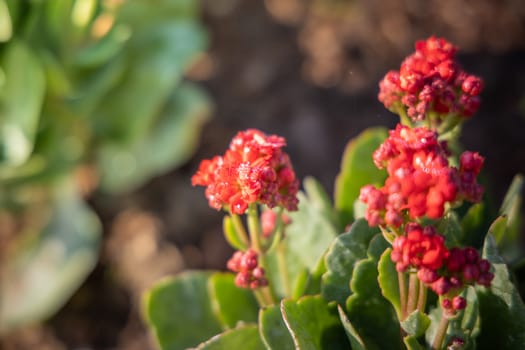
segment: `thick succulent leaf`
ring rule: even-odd
[[[251,324],[239,326],[238,328],[226,331],[213,337],[207,341],[200,344],[197,348],[197,350],[216,350],[237,349],[266,350],[266,349],[259,335],[258,326]]]
[[[417,337],[424,335],[426,331],[430,324],[430,320],[428,316],[420,311],[416,310],[409,315],[407,317],[404,321],[400,322],[402,327],[407,334]]]
[[[36,134],[45,93],[45,76],[41,65],[36,56],[24,42],[17,40],[11,40],[4,52],[0,62],[4,75],[4,82],[0,86],[0,165],[5,164],[12,166],[20,165],[28,159],[34,147],[34,139]]]
[[[511,240],[515,240],[519,234],[520,231],[521,219],[520,211],[523,193],[524,184],[525,180],[523,175],[519,174],[514,177],[514,178],[508,190],[500,209],[500,214],[508,217],[509,236],[511,236]]]
[[[451,247],[452,246],[458,246],[460,238],[462,235],[462,228],[460,222],[456,213],[451,211],[441,220],[441,221],[437,229],[445,236],[445,241],[447,246]]]
[[[478,349],[493,349],[496,345],[498,349],[525,349],[525,306],[515,286],[512,282],[510,278],[508,269],[501,257],[499,256],[496,243],[492,235],[488,233],[483,249],[483,258],[487,259],[493,264],[495,276],[491,284],[491,288],[477,287],[477,293],[479,304],[479,310],[481,318],[481,329],[480,334],[477,340]]]
[[[351,282],[351,289],[355,292],[347,299],[346,306],[347,315],[349,320],[361,337],[367,348],[378,349],[399,349],[401,343],[398,319],[394,309],[390,303],[381,295],[381,291],[378,284],[378,271],[376,262],[369,258],[357,262],[354,269]],[[376,336],[381,333],[381,337]]]
[[[245,251],[248,247],[248,243],[245,238],[242,237],[236,229],[230,216],[225,215],[223,219],[223,231],[226,241],[234,248],[238,250]]]
[[[110,191],[124,191],[140,185],[152,176],[159,175],[184,162],[189,158],[197,146],[202,126],[209,119],[210,103],[208,98],[199,88],[185,83],[176,90],[161,116],[156,122],[145,138],[136,143],[130,148],[115,143],[102,146],[99,156],[99,165],[101,169],[101,184],[104,189]]]
[[[386,171],[378,169],[373,162],[372,154],[388,136],[387,128],[377,127],[365,130],[348,144],[343,155],[340,172],[336,178],[335,187],[335,207],[340,213],[344,224],[350,223],[354,218],[354,203],[359,196],[360,189],[365,185],[370,184],[380,185],[386,178]]]
[[[408,350],[425,350],[425,347],[420,344],[415,336],[410,335],[403,338],[403,341]]]
[[[332,349],[348,349],[350,345],[344,331],[339,319],[338,313],[335,307],[329,307],[327,302],[320,296],[305,296],[297,301],[291,300],[283,300],[281,303],[281,311],[286,325],[291,333],[296,349],[307,350]]]
[[[257,317],[259,308],[255,298],[250,290],[237,287],[234,282],[234,275],[231,273],[215,273],[210,278],[208,282],[209,296],[210,294],[212,308],[219,320],[225,328],[235,328],[239,322],[253,323],[257,322]]]
[[[51,208],[49,220],[41,232],[33,232],[36,238],[28,244],[21,245],[14,255],[9,257],[3,267],[3,272],[0,282],[0,332],[23,325],[40,321],[50,316],[60,308],[76,290],[92,270],[97,260],[99,240],[101,228],[99,221],[94,214],[83,202],[71,188],[62,188]]]
[[[342,307],[339,305],[337,305],[338,310],[341,322],[344,328],[351,345],[352,350],[373,350],[366,347],[364,342],[353,326],[348,319],[348,318]]]
[[[204,30],[194,21],[182,21],[162,22],[149,26],[143,31],[139,31],[134,34],[126,46],[126,53],[128,68],[117,86],[108,93],[98,107],[94,114],[97,123],[96,128],[99,134],[111,137],[124,144],[131,144],[142,139],[149,131],[158,118],[157,113],[162,109],[182,77],[184,71],[194,57],[205,48],[207,39]]]
[[[400,297],[398,276],[396,268],[390,257],[392,249],[388,248],[389,249],[385,250],[380,259],[378,265],[378,281],[381,291],[382,295],[390,302],[396,311],[399,320],[401,318],[401,314]]]
[[[208,291],[208,280],[211,274],[207,272],[188,272],[160,282],[144,295],[144,313],[148,324],[154,332],[157,342],[162,350],[169,350],[186,349],[202,342],[214,335],[222,332],[222,326],[213,312]]]
[[[294,343],[291,335],[282,317],[280,305],[272,305],[260,310],[259,315],[259,329],[261,338],[267,349],[272,350],[294,350]]]
[[[266,263],[270,280],[274,281],[274,288],[280,298],[291,297],[294,293],[294,286],[301,287],[299,279],[303,278],[305,268],[311,276],[322,264],[323,256],[331,242],[339,233],[337,219],[329,199],[320,184],[312,178],[306,178],[304,182],[305,193],[299,193],[299,206],[298,211],[289,213],[292,223],[286,227],[286,238],[274,249],[268,254]],[[312,287],[309,282],[308,288]]]
[[[339,235],[332,243],[325,257],[325,262],[327,271],[323,275],[321,288],[323,297],[330,301],[334,301],[343,306],[351,292],[350,283],[355,264],[360,260],[367,257],[367,252],[369,244],[372,239],[379,231],[377,228],[370,228],[365,219],[359,219],[351,225],[349,232]]]
[[[460,238],[461,243],[467,246],[473,246],[477,247],[481,246],[484,238],[484,235],[489,226],[488,216],[486,205],[482,202],[471,205],[461,220],[462,234]]]

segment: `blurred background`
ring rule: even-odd
[[[312,174],[331,192],[345,144],[366,127],[379,125],[394,126],[398,120],[377,101],[378,82],[389,69],[398,69],[403,58],[413,52],[414,41],[436,34],[460,46],[459,61],[466,71],[480,76],[486,81],[480,111],[465,124],[462,140],[465,149],[476,150],[486,157],[485,177],[487,194],[498,205],[515,174],[525,172],[525,3],[521,0],[450,0],[428,1],[406,0],[62,0],[0,0],[0,349],[155,349],[141,318],[141,293],[161,277],[189,269],[223,269],[231,252],[222,235],[222,214],[209,208],[201,188],[192,188],[190,179],[202,159],[223,153],[235,132],[251,127],[286,137],[287,149],[299,178]]]

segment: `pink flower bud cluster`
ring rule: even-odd
[[[273,135],[268,136],[258,130],[250,129],[236,135],[231,142],[229,148],[223,156],[217,156],[211,159],[202,161],[197,172],[192,178],[192,185],[206,186],[205,194],[211,207],[219,210],[226,206],[233,214],[243,214],[251,203],[265,204],[270,208],[280,206],[290,211],[297,210],[298,200],[296,196],[299,188],[299,184],[288,156],[282,149],[286,144],[284,138]]]
[[[254,250],[250,249],[245,252],[236,251],[227,263],[227,268],[232,271],[237,273],[235,279],[235,285],[241,288],[256,289],[268,285],[268,281],[265,277],[265,271],[258,263],[258,255]]]
[[[273,234],[277,223],[278,214],[274,211],[270,209],[265,209],[261,214],[261,221],[262,233],[263,237],[268,238]],[[281,218],[283,226],[290,225],[291,221],[290,217],[284,214],[281,214]]]
[[[416,269],[418,278],[432,289],[437,295],[444,295],[454,290],[455,294],[467,285],[477,284],[489,287],[495,275],[490,271],[491,265],[488,260],[481,259],[476,249],[471,247],[461,248],[455,247],[449,250],[445,245],[445,238],[431,226],[422,227],[418,224],[411,223],[406,225],[405,232],[406,234],[395,238],[391,255],[392,261],[396,263],[396,271],[403,272],[410,268]]]
[[[424,127],[412,128],[398,124],[395,130],[391,130],[389,137],[373,154],[374,162],[378,168],[386,168],[389,175],[383,187],[379,189],[371,185],[364,186],[361,190],[359,199],[368,205],[365,216],[370,226],[385,225],[400,227],[406,220],[405,212],[412,220],[425,216],[436,219],[443,217],[446,203],[453,203],[459,200],[466,199],[473,201],[479,201],[484,189],[476,182],[476,178],[483,164],[483,159],[478,153],[466,152],[461,156],[461,165],[459,170],[450,166],[447,158],[449,153],[445,143],[439,141],[436,133]]]
[[[399,108],[405,108],[409,117],[416,121],[425,119],[428,112],[435,112],[441,115],[453,114],[463,117],[471,117],[477,110],[480,103],[479,95],[484,87],[481,79],[462,70],[455,58],[457,50],[452,44],[441,38],[431,37],[426,40],[416,41],[415,52],[404,60],[399,71],[389,71],[379,84],[380,90],[378,97],[385,107],[394,112]]]
[[[458,295],[457,295],[452,298],[453,299],[446,298],[442,299],[441,305],[446,314],[451,315],[453,315],[458,311],[462,310],[466,308],[467,303],[466,299]]]

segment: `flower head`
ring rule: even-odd
[[[420,121],[426,118],[429,112],[436,112],[442,119],[449,115],[453,115],[461,117],[468,117],[474,114],[479,106],[479,95],[483,88],[483,81],[474,75],[470,75],[463,71],[455,59],[457,48],[442,38],[431,37],[426,40],[416,41],[415,52],[404,60],[399,71],[389,71],[379,84],[380,90],[378,98],[386,107],[394,112],[398,112],[399,107],[405,109],[409,117],[415,121]]]
[[[282,149],[286,144],[284,138],[274,135],[268,136],[258,130],[250,129],[239,133],[232,139],[228,149],[223,156],[217,156],[209,160],[203,160],[197,172],[192,178],[192,184],[206,187],[205,194],[211,207],[219,210],[226,206],[233,214],[243,214],[251,203],[265,204],[270,208],[280,206],[289,210],[296,210],[298,201],[296,195],[298,191],[299,185],[288,156]]]

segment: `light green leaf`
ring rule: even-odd
[[[335,186],[335,207],[340,213],[342,218],[343,224],[349,224],[354,218],[354,202],[358,199],[361,187],[368,184],[382,185],[387,176],[386,171],[377,169],[373,162],[372,154],[388,136],[386,128],[378,127],[365,130],[348,144],[345,150],[341,164],[341,170],[336,179]]]
[[[234,282],[234,275],[230,273],[215,273],[209,278],[208,285],[212,308],[218,318],[225,328],[235,328],[239,322],[256,323],[259,308],[256,300],[250,290],[237,287]]]
[[[197,350],[216,350],[239,349],[262,350],[266,350],[265,346],[260,338],[257,326],[255,325],[244,325],[235,329],[229,330],[215,336],[209,340],[201,344],[197,348]]]
[[[420,344],[415,336],[410,335],[403,338],[404,343],[406,346],[408,350],[425,350],[425,347],[424,347]]]
[[[159,175],[181,164],[189,158],[198,144],[201,129],[203,125],[209,118],[210,104],[208,97],[199,89],[189,84],[184,84],[177,89],[164,111],[145,138],[135,144],[130,148],[117,144],[108,144],[102,147],[99,156],[99,164],[101,171],[102,188],[111,192],[115,192],[128,190],[141,184],[152,176]]]
[[[248,247],[248,243],[237,231],[232,221],[231,217],[226,215],[223,219],[223,231],[225,238],[230,245],[234,248],[238,250],[245,251]]]
[[[380,230],[376,228],[370,228],[365,219],[360,219],[353,223],[348,232],[338,236],[331,245],[325,257],[325,262],[327,271],[322,278],[322,295],[329,301],[335,300],[338,304],[344,305],[351,292],[349,283],[356,263],[359,260],[367,257],[367,252],[369,244],[372,239]]]
[[[14,256],[10,256],[3,268],[3,273],[0,282],[0,333],[16,327],[40,321],[49,317],[61,307],[76,290],[92,270],[97,260],[99,239],[101,228],[99,221],[94,214],[83,202],[71,187],[60,188],[50,211],[50,217],[48,222],[41,232],[35,232],[36,240],[20,247]]]
[[[392,249],[388,248],[382,255],[379,261],[378,266],[378,280],[382,295],[390,302],[396,311],[399,320],[401,318],[401,314],[400,297],[398,275],[395,265],[392,261],[390,256]]]
[[[419,337],[423,335],[426,331],[429,326],[431,321],[427,315],[418,310],[415,310],[409,315],[407,317],[404,321],[400,322],[402,327],[407,334],[412,336]]]
[[[325,300],[319,296],[305,296],[297,301],[289,300],[283,300],[281,303],[281,311],[286,325],[291,333],[296,349],[306,350],[333,349],[349,349],[349,344],[335,308],[330,308]]]
[[[259,329],[261,338],[267,349],[272,350],[294,350],[294,343],[290,333],[284,322],[281,312],[280,305],[272,305],[260,310],[259,315]]]
[[[344,328],[353,350],[372,350],[365,346],[364,342],[353,326],[348,319],[348,318],[343,309],[340,305],[337,305],[338,310],[341,322]]]
[[[143,299],[145,316],[149,326],[151,327],[162,350],[171,350],[184,349],[194,346],[216,334],[222,331],[221,325],[213,313],[207,286],[210,273],[204,272],[188,272],[160,282],[145,294]]]
[[[10,40],[13,32],[11,17],[9,13],[9,9],[5,1],[6,0],[0,0],[0,42],[6,42]]]
[[[20,165],[28,159],[32,152],[45,92],[45,76],[39,61],[31,50],[24,42],[17,40],[11,40],[5,51],[0,63],[5,75],[5,82],[0,85],[0,164],[4,163],[13,166]]]

